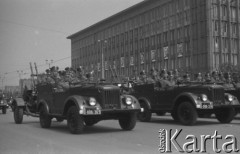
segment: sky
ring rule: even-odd
[[[71,42],[66,37],[102,20],[125,9],[144,0],[0,0],[0,87],[8,85],[12,86],[19,84],[19,79],[30,78],[30,69],[29,62],[33,63],[36,62],[39,72],[43,72],[49,67],[49,63],[52,61],[51,66],[59,66],[60,70],[71,65]]]

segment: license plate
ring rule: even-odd
[[[101,111],[100,110],[86,109],[86,114],[89,115],[97,115],[101,114]]]
[[[205,109],[209,109],[213,108],[211,104],[206,103],[202,103],[202,108]]]

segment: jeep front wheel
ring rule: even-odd
[[[3,107],[2,109],[2,113],[5,114],[6,114],[6,107]]]
[[[184,125],[194,125],[196,123],[197,117],[197,112],[194,106],[189,102],[184,102],[180,104],[179,105],[177,110],[177,114],[179,122],[183,124]]]
[[[46,107],[41,107],[40,110],[39,118],[41,127],[44,128],[50,128],[51,124],[51,118],[48,114]]]
[[[225,108],[217,109],[215,112],[216,117],[219,122],[222,123],[229,123],[233,120],[235,115],[235,111],[233,107],[232,109],[231,107],[229,108]]]
[[[21,108],[17,106],[15,107],[14,108],[14,112],[13,110],[14,114],[14,120],[16,124],[21,124],[23,120],[23,108]]]
[[[144,110],[143,112],[139,112],[137,118],[142,122],[149,122],[151,119],[152,114],[149,108],[146,103],[142,103],[140,104],[141,106]]]
[[[74,106],[73,106],[68,109],[67,118],[67,124],[69,129],[72,134],[79,134],[83,132],[84,126],[84,122],[83,117],[79,114],[78,109]]]
[[[137,119],[137,113],[129,113],[131,114],[127,114],[123,116],[123,117],[119,119],[119,123],[122,129],[125,130],[131,130],[135,127]]]

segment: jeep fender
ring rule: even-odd
[[[13,101],[12,105],[14,106],[23,107],[25,106],[25,100],[24,102],[23,98],[15,98]]]
[[[150,111],[151,108],[151,104],[148,98],[142,97],[141,96],[138,100],[140,105],[141,105],[141,102],[145,103]]]
[[[130,95],[122,95],[121,98],[126,97],[130,97],[133,101],[133,106],[132,104],[133,109],[141,109],[140,103],[139,102],[134,96]],[[148,107],[150,107],[149,105]]]
[[[187,100],[186,99],[190,101],[191,104],[192,102],[192,106],[193,104],[195,108],[197,104],[197,102],[198,96],[194,94],[189,92],[184,92],[186,93],[182,93],[177,96],[174,100],[174,108],[178,106],[180,102],[181,103],[182,102],[181,99]]]
[[[69,97],[65,100],[64,104],[64,108],[63,115],[64,115],[66,114],[69,107],[74,105],[75,106],[76,106],[79,111],[80,109],[80,107],[85,105],[84,102],[85,102],[85,98],[82,96],[74,95]]]
[[[50,114],[50,110],[46,100],[42,99],[43,100],[40,100],[38,104],[37,111],[40,111],[40,109],[43,105],[46,109],[48,114],[49,112]]]

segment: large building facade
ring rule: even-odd
[[[119,75],[126,76],[131,76],[135,70],[138,71],[144,70],[148,73],[153,67],[159,70],[165,68],[169,70],[173,69],[177,69],[194,72],[203,72],[217,70],[222,63],[229,63],[239,66],[240,62],[240,23],[240,0],[146,0],[118,13],[68,37],[71,41],[72,68],[76,68],[82,66],[88,71],[94,70],[96,75],[101,78],[101,70],[103,67],[105,78],[110,79],[113,71]]]

